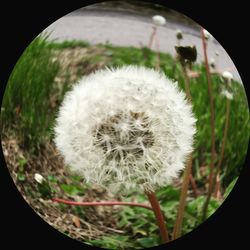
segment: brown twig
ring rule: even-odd
[[[214,170],[215,158],[216,154],[215,147],[215,120],[214,103],[212,91],[212,83],[209,65],[207,53],[207,46],[205,38],[204,30],[201,26],[202,47],[203,46],[204,57],[206,70],[206,74],[208,86],[208,91],[210,102],[211,118],[210,123],[211,121],[211,158],[210,171],[209,178],[208,193],[207,198],[204,204],[203,208],[203,212],[202,219],[205,220],[207,213],[208,206],[211,196],[211,194],[213,190]]]
[[[139,203],[129,202],[112,201],[98,202],[79,202],[73,201],[57,198],[52,198],[52,201],[69,205],[82,206],[112,206],[116,205],[125,206],[135,206],[144,208],[152,210],[152,207],[148,205]]]
[[[165,243],[169,242],[169,237],[166,225],[165,224],[164,217],[162,211],[161,211],[159,203],[154,192],[146,192],[147,195],[150,202],[155,215],[156,219],[159,229],[162,242],[163,243]]]

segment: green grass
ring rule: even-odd
[[[89,47],[91,45],[88,42],[84,41],[75,40],[69,41],[58,42],[55,40],[53,41],[52,41],[48,43],[47,44],[48,47],[54,49],[61,49],[70,48],[83,47],[81,48],[85,47]]]
[[[54,90],[54,80],[58,73],[59,69],[59,64],[52,61],[52,50],[50,49],[46,40],[47,36],[39,36],[34,39],[21,56],[16,64],[14,69],[11,74],[6,88],[3,100],[1,112],[1,119],[3,127],[9,127],[15,130],[16,134],[21,140],[23,145],[28,148],[37,147],[42,142],[43,142],[50,125],[51,119],[53,116],[50,105],[50,97]]]
[[[1,115],[2,130],[11,129],[22,142],[28,150],[47,142],[52,138],[51,128],[54,121],[55,114],[66,91],[71,83],[64,84],[63,91],[59,92],[55,79],[58,74],[60,67],[58,63],[53,61],[53,51],[58,51],[68,48],[73,49],[77,47],[83,47],[89,49],[91,57],[82,58],[78,65],[85,65],[80,69],[84,75],[84,69],[91,65],[93,69],[100,62],[105,62],[105,66],[118,66],[134,64],[150,67],[155,67],[157,60],[156,53],[146,48],[139,49],[132,47],[117,47],[109,44],[92,46],[83,41],[67,41],[62,43],[48,42],[45,37],[38,36],[25,51],[17,63],[10,77],[4,96]],[[231,88],[234,95],[231,105],[230,119],[228,135],[222,167],[222,187],[225,192],[224,197],[226,197],[232,188],[239,174],[244,163],[247,151],[249,138],[249,110],[245,91],[242,85],[234,81]],[[107,235],[97,240],[89,240],[88,243],[100,247],[112,249],[121,249],[142,248],[154,246],[160,243],[154,217],[151,211],[146,211],[141,208],[124,207],[119,214],[119,227],[126,234],[119,234]],[[194,162],[193,172],[198,188],[203,188],[209,173],[207,166],[205,174],[201,172],[201,167],[209,165],[211,157],[211,137],[209,100],[207,83],[204,65],[195,65],[195,70],[202,72],[199,78],[191,80],[190,86],[194,112],[197,118],[197,132],[195,142],[195,149],[193,154]],[[215,104],[215,118],[216,150],[219,157],[225,122],[226,98],[220,95],[220,91],[226,85],[219,75],[212,75],[212,88]],[[158,190],[157,195],[167,219],[169,231],[172,232],[176,216],[180,192],[179,188],[169,186]],[[196,198],[189,196],[185,213],[182,233],[184,234],[192,230],[201,223],[202,206],[205,200],[205,195],[201,195]],[[180,87],[184,90],[184,80],[180,65],[168,54],[160,53],[160,68],[170,78],[178,82]],[[58,184],[55,177],[50,176],[50,181],[59,186],[68,195],[81,195],[85,189],[75,180],[69,184]],[[220,204],[217,200],[211,199],[208,209],[209,216],[217,209]],[[25,162],[21,158],[19,162],[20,182],[24,178]],[[146,200],[145,195],[138,195],[135,190],[125,200],[129,201],[133,195],[142,203]],[[76,207],[75,212],[82,216],[84,210]],[[51,105],[52,96],[56,96],[56,106]]]

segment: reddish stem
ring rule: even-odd
[[[154,39],[157,31],[157,27],[155,26],[153,26],[153,31],[150,37],[149,44],[148,43],[148,48],[151,49],[153,42]]]
[[[204,57],[206,70],[206,74],[208,85],[208,92],[210,101],[211,119],[211,146],[211,156],[210,173],[209,178],[208,195],[205,203],[203,209],[203,216],[202,214],[203,219],[203,221],[206,217],[208,206],[211,196],[211,194],[213,190],[214,170],[215,158],[216,154],[215,147],[215,121],[214,102],[212,92],[212,84],[211,75],[209,67],[207,52],[207,45],[205,39],[204,29],[201,27],[202,46],[203,46]]]
[[[157,60],[156,67],[159,71],[160,67],[160,49],[158,37],[155,33],[155,38],[157,53],[156,51],[157,55]]]
[[[162,242],[162,243],[166,243],[169,242],[169,238],[166,225],[165,224],[164,217],[162,212],[158,201],[154,192],[146,192],[147,195],[150,202],[155,215],[156,219],[159,229]]]
[[[194,196],[195,196],[196,199],[198,195],[197,189],[197,186],[193,177],[192,173],[190,173],[189,178],[190,183],[192,187]]]
[[[118,205],[131,206],[135,206],[144,208],[152,210],[152,207],[149,206],[145,204],[136,203],[132,202],[124,202],[116,201],[92,202],[79,202],[67,200],[62,199],[58,198],[52,198],[52,201],[69,205],[82,206],[111,206]]]
[[[211,186],[213,177],[214,166],[215,158],[215,123],[214,102],[212,92],[212,83],[209,65],[207,53],[207,46],[205,38],[204,30],[205,29],[201,28],[202,41],[204,56],[206,70],[206,74],[208,85],[208,92],[210,100],[211,118],[211,134],[212,132],[211,139],[212,140],[211,147],[211,155],[212,153],[211,162],[211,169],[209,179],[209,187],[211,190]]]

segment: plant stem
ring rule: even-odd
[[[58,198],[52,198],[52,201],[69,205],[82,206],[112,206],[116,205],[131,206],[135,206],[145,208],[151,210],[152,210],[152,207],[148,205],[144,204],[137,203],[131,202],[124,202],[116,201],[98,202],[78,202],[67,200],[62,199]]]
[[[206,70],[206,74],[208,85],[208,92],[210,101],[211,119],[211,157],[210,172],[209,179],[208,194],[206,202],[204,203],[203,210],[203,216],[202,214],[203,221],[206,218],[207,210],[212,191],[213,191],[213,181],[215,158],[216,153],[215,148],[215,121],[214,102],[212,92],[212,83],[207,54],[207,45],[205,39],[204,29],[201,27],[202,46],[203,46],[204,57]]]
[[[192,99],[190,91],[190,80],[188,76],[186,66],[183,64],[184,63],[180,61],[180,62],[182,69],[184,77],[185,89],[186,94],[189,101],[192,102]]]
[[[181,192],[179,204],[176,221],[174,226],[173,235],[173,239],[177,239],[181,235],[181,231],[183,220],[185,207],[186,205],[186,201],[189,183],[189,177],[191,173],[192,165],[192,155],[190,155],[190,157],[187,163],[187,165],[184,172],[183,179],[182,187]]]
[[[177,217],[175,223],[173,233],[173,239],[180,237],[184,214],[185,207],[186,205],[186,201],[188,190],[190,178],[192,178],[193,182],[193,184],[195,184],[193,179],[192,176],[192,155],[190,154],[186,167],[184,171],[183,180],[182,185],[180,198],[179,205],[177,213]],[[184,77],[186,95],[191,103],[192,99],[190,91],[190,82],[189,77],[188,77],[186,68],[183,62],[180,61]]]
[[[215,196],[217,197],[218,196],[220,183],[219,182],[219,177],[221,169],[221,167],[224,156],[225,147],[227,139],[228,129],[229,125],[230,107],[230,103],[231,103],[230,99],[227,99],[226,106],[226,119],[225,123],[223,139],[222,144],[220,156],[217,168],[218,170],[216,185],[216,192]]]
[[[157,29],[157,27],[155,26],[153,26],[153,31],[150,37],[149,44],[148,43],[148,48],[151,49],[153,42],[154,39],[156,35]]]
[[[196,199],[198,195],[197,188],[195,181],[192,175],[192,173],[190,173],[189,178],[190,183],[193,189],[193,193],[195,197]]]
[[[162,242],[162,243],[166,243],[169,242],[169,238],[166,225],[165,224],[164,217],[162,212],[158,201],[154,192],[146,192],[147,195],[150,202],[155,215],[156,219],[159,229]]]
[[[159,36],[155,35],[156,48],[157,50],[156,52],[157,56],[157,60],[156,67],[159,71],[160,69],[160,49],[158,37]]]

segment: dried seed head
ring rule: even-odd
[[[183,35],[181,30],[179,29],[177,29],[176,32],[176,38],[179,40],[183,39]]]
[[[213,68],[214,69],[216,65],[215,63],[215,59],[214,58],[210,58],[210,64],[211,68]]]

